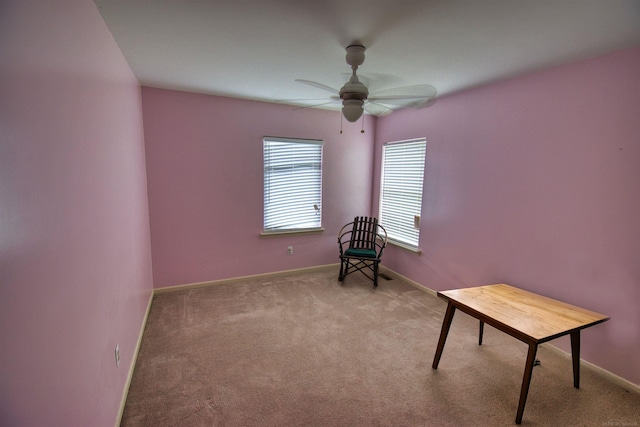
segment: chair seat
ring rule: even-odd
[[[367,249],[350,248],[345,251],[345,256],[357,257],[376,258],[377,254],[375,250]]]

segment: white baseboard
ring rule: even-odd
[[[398,278],[404,281],[418,289],[425,292],[437,297],[437,291],[424,286],[400,274],[381,265],[380,267],[381,271],[390,276]]]
[[[630,392],[634,392],[640,394],[640,385],[635,384],[607,370],[587,361],[580,359],[581,365],[592,370],[597,374],[605,378],[611,382]],[[551,350],[560,356],[570,361],[572,360],[571,354],[548,342],[540,345]]]
[[[202,282],[164,287],[155,289],[153,294],[158,294],[162,293],[195,288],[204,287],[221,284],[233,283],[249,279],[264,278],[270,278],[288,275],[291,274],[317,271],[332,267],[339,266],[337,262],[336,264],[330,264],[318,266],[267,273],[230,278],[211,281]]]
[[[141,327],[136,345],[130,366],[121,401],[118,416],[116,422],[115,427],[119,427],[121,423],[130,385],[133,377],[134,371],[142,341],[143,335],[147,322],[151,307],[154,293],[152,292],[149,297],[147,307],[143,319]]]

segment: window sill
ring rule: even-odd
[[[315,228],[311,229],[288,230],[276,231],[263,231],[260,235],[261,238],[266,238],[281,237],[295,235],[320,234],[326,230],[323,228]]]
[[[405,243],[389,239],[388,242],[390,244],[396,246],[400,248],[418,255],[421,255],[421,250],[417,247],[411,246]]]

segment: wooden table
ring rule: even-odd
[[[484,322],[528,344],[528,351],[515,424],[521,423],[535,362],[538,345],[564,335],[570,335],[573,367],[574,387],[579,389],[580,373],[580,330],[607,321],[609,317],[505,284],[494,284],[483,286],[438,292],[438,296],[447,300],[448,304],[432,366],[437,369],[456,308],[480,320],[479,346],[482,342]]]

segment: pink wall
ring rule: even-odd
[[[640,47],[490,85],[440,99],[431,109],[400,112],[377,121],[374,199],[373,207],[376,211],[382,142],[425,136],[428,142],[421,236],[421,257],[394,247],[385,252],[384,265],[430,288],[438,290],[499,282],[506,282],[612,316],[610,321],[583,332],[582,354],[583,358],[640,385],[640,219],[640,77]],[[554,341],[568,352],[568,339]]]
[[[0,426],[114,426],[152,286],[152,280],[140,88],[91,0],[68,0],[64,2],[9,0],[0,5]],[[121,364],[117,369],[114,356],[115,343],[121,344]]]
[[[365,134],[360,133],[360,124],[344,124],[344,133],[340,134],[340,117],[338,112],[322,110],[294,110],[288,106],[143,87],[142,92],[155,287],[163,287],[337,263],[337,233],[341,226],[356,216],[370,212],[373,153],[373,119],[365,120]],[[261,238],[263,215],[263,175],[262,140],[263,136],[324,139],[323,164],[323,226],[326,231],[321,234],[313,235]],[[294,245],[294,255],[288,255],[286,248]]]
[[[345,124],[345,134],[339,135],[339,113],[313,110],[292,111],[287,106],[146,88],[142,90],[149,198],[147,202],[140,89],[92,1],[72,0],[54,6],[39,1],[11,0],[0,4],[0,343],[0,425],[114,425],[152,284],[151,246],[156,288],[337,262],[336,231],[356,214],[367,213],[376,202],[380,146],[384,142],[426,135],[428,150],[420,257],[391,247],[385,254],[385,265],[431,288],[442,289],[503,281],[612,315],[612,321],[583,332],[583,358],[640,384],[640,263],[640,204],[636,188],[639,181],[640,49],[624,51],[443,98],[429,110],[400,112],[378,121],[375,150],[373,122],[368,120],[364,136],[357,125]],[[323,210],[325,233],[316,235],[260,239],[262,220],[262,136],[321,138],[325,141]],[[116,342],[121,345],[121,366],[116,369],[113,353]],[[288,245],[294,245],[294,256],[285,254]]]

